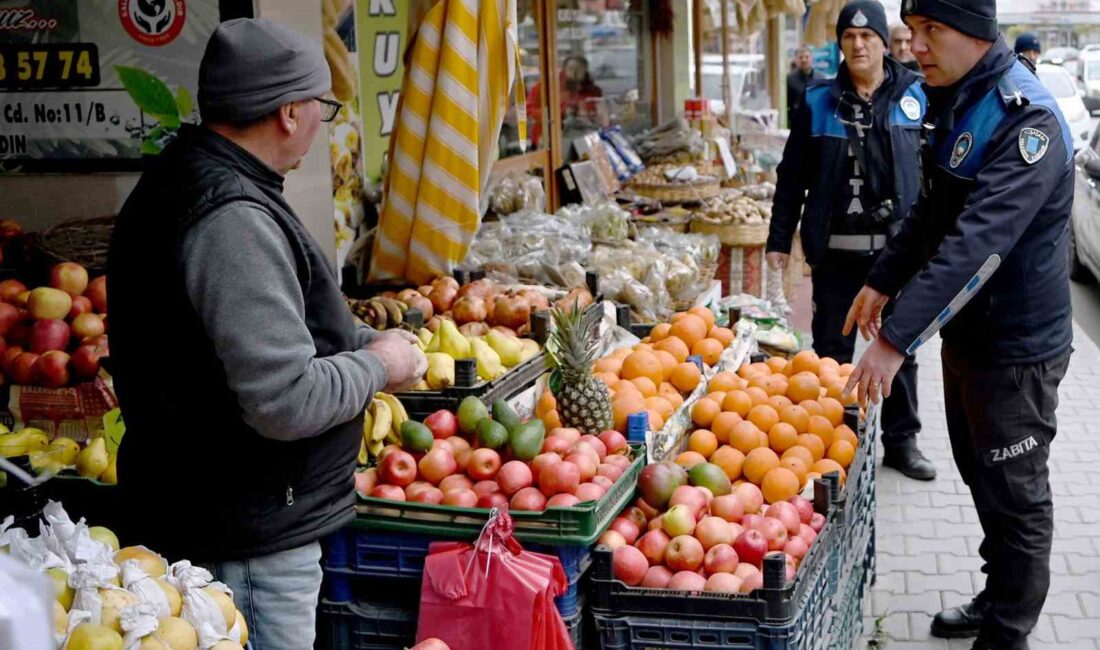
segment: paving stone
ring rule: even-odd
[[[945,553],[937,553],[937,559],[938,573],[947,574],[963,571],[972,571],[981,567],[981,559],[967,555],[960,555]]]
[[[942,605],[941,609],[948,609],[960,606],[972,602],[974,594],[970,593],[968,588],[967,593],[961,593],[953,591],[940,591]]]
[[[1064,556],[1068,565],[1070,574],[1077,575],[1093,574],[1100,577],[1100,557],[1093,557],[1080,555],[1073,553],[1066,553]]]
[[[940,572],[937,565],[937,556],[933,553],[925,553],[911,556],[903,555],[893,555],[889,553],[879,552],[876,559],[876,567],[878,572],[885,573],[892,571],[911,571],[935,574]]]
[[[952,574],[929,575],[918,573],[906,573],[906,582],[908,589],[908,593],[921,593],[927,591],[956,591],[960,593],[974,594],[971,576],[969,572],[959,572]]]
[[[1065,554],[1051,554],[1050,569],[1052,574],[1065,575],[1071,574]]]
[[[1055,615],[1050,618],[1058,641],[1065,643],[1078,643],[1088,640],[1100,639],[1100,618],[1084,619],[1073,619],[1066,617]]]
[[[874,594],[872,614],[876,616],[889,615],[900,613],[921,612],[933,615],[942,609],[940,592],[930,591],[925,593],[911,594]]]
[[[974,509],[974,501],[970,495],[930,493],[929,495],[932,507],[937,507],[958,506],[965,508]]]
[[[928,641],[934,639],[931,635],[930,627],[933,616],[926,613],[916,612],[908,613],[910,639],[916,641]],[[938,638],[934,641],[940,641]]]
[[[924,507],[913,505],[906,505],[901,508],[905,523],[914,522],[926,522],[930,521],[941,522],[962,523],[962,515],[959,507],[955,506],[935,507]]]
[[[1061,575],[1052,575],[1049,594],[1057,594],[1069,592],[1086,593],[1092,593],[1100,595],[1100,574],[1094,573],[1089,574],[1065,576]]]
[[[1058,641],[1055,633],[1051,616],[1048,614],[1041,614],[1038,620],[1030,635],[1029,640],[1034,639],[1041,642],[1050,643],[1054,643]]]
[[[1084,614],[1077,592],[1063,592],[1055,594],[1048,594],[1042,611],[1047,614],[1065,616],[1071,618],[1082,618]]]
[[[1081,593],[1079,596],[1086,617],[1095,618],[1100,618],[1100,595],[1089,593]]]

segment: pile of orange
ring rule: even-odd
[[[778,357],[742,366],[737,373],[720,372],[711,379],[705,396],[692,406],[691,414],[696,430],[689,436],[687,449],[675,461],[687,468],[705,460],[718,465],[733,482],[748,481],[760,487],[767,503],[785,500],[801,491],[807,482],[830,472],[839,472],[842,482],[860,444],[855,432],[843,423],[844,407],[855,402],[853,397],[842,397],[841,392],[854,368],[849,364],[841,365],[829,358],[820,358],[811,351],[802,351],[790,360]]]

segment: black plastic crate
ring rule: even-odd
[[[844,650],[855,647],[863,633],[863,610],[868,589],[873,582],[875,558],[873,536],[859,551],[863,556],[845,569],[833,599],[833,621],[830,635],[831,649]]]
[[[418,620],[417,610],[373,602],[333,602],[323,598],[318,607],[317,647],[329,650],[404,650],[415,645]]]
[[[800,645],[796,639],[798,631],[792,627],[774,627],[734,621],[706,621],[638,616],[610,617],[594,613],[595,623],[599,637],[600,647],[604,650],[685,650],[720,648],[724,650],[781,650],[821,646]]]

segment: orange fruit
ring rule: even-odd
[[[735,337],[734,332],[729,328],[714,326],[707,332],[707,337],[718,340],[725,347],[729,347]]]
[[[639,394],[629,392],[619,391],[612,401],[612,409],[614,428],[623,433],[626,429],[627,418],[633,414],[645,411],[646,407],[644,400]]]
[[[769,431],[775,424],[779,422],[779,416],[776,410],[772,406],[764,404],[753,407],[749,412],[747,419],[757,426],[761,431]]]
[[[800,457],[795,455],[785,456],[780,459],[780,466],[788,469],[795,473],[798,478],[800,487],[806,484],[809,465]]]
[[[754,386],[750,386],[744,390],[749,396],[753,406],[764,404],[768,404],[770,397],[768,393],[759,387]]]
[[[557,411],[556,409],[548,412],[542,419],[546,430],[551,430],[562,427],[562,425]],[[623,429],[625,432],[625,423]]]
[[[719,441],[725,443],[730,442],[732,430],[743,421],[741,417],[735,413],[725,412],[721,412],[711,422],[710,428],[716,435]]]
[[[670,337],[677,337],[682,340],[688,349],[692,348],[696,343],[706,337],[706,333],[709,331],[710,327],[703,319],[696,315],[692,314],[688,314],[673,323],[670,332]]]
[[[851,443],[846,440],[836,440],[828,449],[826,457],[840,464],[842,468],[846,469],[850,466],[855,454],[855,448]]]
[[[695,344],[692,348],[691,354],[701,356],[705,364],[709,366],[713,366],[717,364],[720,356],[725,348],[720,342],[714,339],[704,338]]]
[[[549,412],[556,409],[556,399],[550,390],[546,390],[541,394],[536,407],[536,415],[540,420]]]
[[[693,451],[708,459],[714,454],[718,447],[718,440],[714,433],[706,429],[698,429],[689,436],[688,443],[688,450]]]
[[[658,396],[663,398],[671,404],[674,410],[680,408],[684,401],[684,397],[670,384],[663,384],[658,390]]]
[[[777,410],[777,412],[782,410],[782,409],[792,405],[792,403],[790,399],[783,395],[774,395],[769,398],[768,404]]]
[[[802,461],[805,467],[809,468],[815,462],[811,451],[807,448],[801,445],[796,445],[783,452],[781,459],[796,458]]]
[[[648,408],[647,412],[651,430],[658,431],[663,428],[665,420],[661,414],[654,410]]]
[[[720,404],[725,400],[726,394],[722,392],[718,391],[709,392],[705,397]]]
[[[815,435],[820,438],[823,444],[827,448],[833,441],[833,426],[824,416],[810,416],[807,433]]]
[[[765,474],[760,484],[761,489],[765,502],[769,504],[784,501],[797,494],[800,486],[800,482],[796,474],[789,469],[782,467],[776,467]]]
[[[663,381],[663,367],[660,361],[653,353],[646,351],[638,351],[632,353],[624,359],[621,374],[621,378],[632,380],[642,376],[649,379],[655,387]]]
[[[613,374],[617,376],[620,374],[623,363],[622,359],[611,357],[606,357],[599,360],[594,364],[593,369],[596,372],[604,372]]]
[[[610,388],[614,387],[621,380],[617,375],[606,372],[597,372],[593,375],[600,379]]]
[[[701,380],[702,375],[700,369],[696,364],[689,362],[685,362],[677,365],[670,379],[671,383],[679,390],[683,393],[689,393],[695,389]]]
[[[829,357],[822,357],[819,361],[819,374],[824,375],[827,371],[831,371],[833,374],[840,375],[840,364],[835,360]]]
[[[838,378],[834,380],[823,384],[826,389],[826,393],[825,396],[836,400],[844,404],[845,400],[844,399],[843,389],[846,383]]]
[[[807,371],[818,375],[820,368],[820,360],[817,354],[810,350],[803,350],[796,354],[791,360],[792,375],[800,372]]]
[[[760,447],[760,431],[754,424],[746,420],[736,423],[729,431],[727,439],[729,445],[744,454],[748,454],[753,450]]]
[[[798,445],[804,447],[810,451],[813,462],[820,460],[824,457],[825,451],[825,446],[821,438],[816,435],[808,433],[798,435],[797,439]]]
[[[654,397],[657,393],[657,385],[649,378],[644,376],[635,378],[630,381],[638,390],[641,395],[645,398]]]
[[[624,359],[634,351],[630,348],[620,348],[611,353],[609,356],[615,358]]]
[[[727,445],[723,445],[717,449],[713,455],[709,458],[709,462],[713,463],[723,470],[723,471],[731,481],[738,479],[741,475],[742,467],[745,457],[743,453],[736,449]]]
[[[842,486],[846,480],[846,473],[843,467],[837,461],[826,458],[816,461],[811,467],[811,471],[817,472],[823,476],[832,472],[838,472],[840,475]]]
[[[834,427],[843,423],[844,411],[843,405],[836,399],[828,397],[823,397],[818,400],[824,411],[824,415]]]
[[[842,424],[834,428],[834,442],[841,440],[846,440],[854,447],[858,447],[859,443],[858,437],[846,424]]]
[[[780,454],[797,444],[797,439],[798,433],[793,426],[784,422],[778,422],[769,429],[768,435],[770,448]]]
[[[775,374],[764,379],[764,384],[762,387],[769,396],[777,396],[786,394],[788,386],[788,381],[782,374]]]
[[[649,336],[650,340],[654,342],[658,342],[668,337],[671,326],[669,323],[662,323],[653,327]]]
[[[621,379],[614,385],[614,389],[619,393],[627,393],[635,395],[641,398],[644,398],[637,384],[633,383],[631,380]]]
[[[690,348],[684,341],[677,337],[671,336],[662,340],[655,345],[655,350],[664,351],[670,353],[678,363],[685,362],[690,352]]]
[[[689,314],[688,312],[676,312],[670,320],[670,322],[674,324]]]
[[[670,417],[674,410],[672,404],[664,398],[659,396],[652,396],[645,399],[645,403],[647,410],[651,409],[657,411],[662,417],[662,419],[666,420]]]
[[[791,376],[789,380],[786,395],[794,402],[799,402],[811,399],[817,399],[820,394],[821,383],[817,375],[804,371]]]
[[[823,408],[817,400],[805,400],[798,403],[803,409],[807,411],[809,415],[824,415],[825,413]]]
[[[678,362],[675,356],[664,350],[655,350],[653,353],[661,363],[662,367],[662,380],[667,382],[670,377],[673,370]]]
[[[762,480],[767,473],[775,468],[779,467],[780,459],[771,449],[764,447],[759,447],[748,452],[742,467],[742,471],[746,479],[759,486]]]
[[[644,351],[651,352],[654,350],[653,346],[647,343],[642,342],[633,346],[632,350],[637,351]]]
[[[698,464],[706,462],[706,458],[697,452],[693,451],[684,451],[675,458],[675,463],[687,469],[693,467]]]
[[[710,399],[702,399],[692,406],[691,411],[692,422],[696,425],[702,427],[708,427],[722,411],[721,405]]]
[[[803,433],[807,431],[809,420],[809,413],[802,406],[795,404],[779,409],[780,421],[789,424],[799,433]]]
[[[764,361],[772,371],[774,373],[782,372],[788,363],[787,360],[781,357],[772,357]]]
[[[729,412],[734,412],[743,417],[747,416],[753,405],[753,401],[747,392],[739,390],[732,390],[727,393],[722,403],[723,410]]]
[[[702,306],[696,306],[688,310],[688,313],[698,316],[705,322],[708,330],[714,327],[715,323],[715,315],[708,307]]]
[[[708,391],[712,391],[728,392],[739,388],[739,378],[733,373],[727,371],[723,371],[715,374],[711,379],[708,385]]]
[[[855,368],[853,364],[849,363],[845,363],[840,365],[838,369],[838,374],[842,377],[846,378],[851,375]]]
[[[769,438],[767,432],[760,431],[759,436],[759,447],[769,447]]]

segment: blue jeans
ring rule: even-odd
[[[224,583],[233,591],[235,604],[245,618],[249,631],[249,641],[253,650],[310,650],[314,647],[317,606],[322,577],[320,543],[314,542],[304,546],[268,555],[239,560],[203,565],[213,574],[215,579]]]

